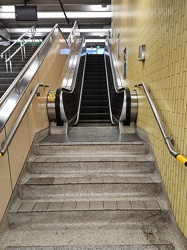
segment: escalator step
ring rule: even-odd
[[[106,93],[98,95],[96,94],[97,95],[92,94],[94,93],[86,95],[82,97],[82,100],[95,100],[93,101],[102,100],[108,100],[107,91]]]
[[[85,90],[92,89],[105,89],[106,91],[106,83],[104,84],[94,84],[96,85],[90,84],[85,84],[84,89],[84,90],[87,89]]]
[[[95,106],[96,102],[98,106],[107,106],[108,104],[108,100],[82,100],[82,106]]]
[[[80,120],[91,120],[89,121],[94,120],[103,120],[101,121],[106,120],[110,120],[110,116],[109,113],[85,113],[87,114],[83,113],[85,114],[80,113]]]
[[[100,95],[105,94],[107,94],[107,89],[83,89],[83,96],[86,95],[90,95],[94,94],[97,95],[98,93],[98,95],[102,94]]]
[[[84,81],[84,85],[85,87],[88,83],[89,86],[89,84],[94,85],[96,86],[100,84],[104,84],[106,87],[106,80],[96,80],[98,81],[91,79],[86,80]]]
[[[88,113],[99,113],[97,114],[102,113],[108,113],[109,111],[109,107],[107,106],[81,106],[81,113],[87,114]]]

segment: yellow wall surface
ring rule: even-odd
[[[42,87],[38,89],[38,93],[40,93],[40,96],[35,96],[15,135],[12,140],[10,145],[4,156],[0,160],[0,221],[1,221],[13,190],[17,181],[36,133],[44,129],[49,127],[49,124],[46,107],[46,97],[49,90],[56,90],[56,88],[61,86],[61,81],[63,77],[63,68],[69,55],[60,55],[60,49],[67,48],[67,44],[61,34],[59,34],[46,57],[38,70],[32,80],[30,84],[22,98],[16,107],[4,128],[0,133],[0,146],[6,138],[13,126],[36,84],[40,83],[43,84],[48,84],[50,88],[44,88]]]
[[[174,149],[179,152],[187,156],[187,10],[187,0],[112,0],[112,32],[113,50],[117,59],[118,53],[118,34],[120,34],[120,57],[118,60],[118,65],[121,77],[123,79],[123,51],[127,47],[127,78],[123,80],[123,84],[133,90],[135,85],[144,82],[149,87],[150,93],[167,132],[169,137],[175,141]],[[142,89],[138,89],[139,105],[137,126],[148,133],[171,204],[177,223],[184,235],[187,237],[187,168],[170,155],[163,140],[159,129],[144,93]],[[146,44],[146,60],[143,62],[138,60],[139,45]]]

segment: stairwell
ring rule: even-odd
[[[22,60],[21,51],[20,51],[12,58],[11,63],[12,61],[12,67],[13,71],[11,74],[10,69],[8,73],[6,70],[6,66],[4,61],[0,60],[0,99],[19,73],[23,68],[28,61],[34,53],[38,47],[39,46],[25,46],[26,56],[27,57]],[[0,54],[7,48],[4,46],[0,46]],[[18,46],[17,45],[12,48],[11,52],[16,51],[17,48],[18,50]]]
[[[17,188],[18,192],[11,202],[8,214],[8,227],[2,234],[0,239],[1,249],[14,250],[73,250],[77,249],[82,250],[157,250],[186,250],[187,245],[173,221],[169,203],[162,186],[161,177],[157,171],[155,159],[151,151],[149,142],[142,138],[137,134],[127,134],[119,135],[114,126],[87,126],[73,127],[68,135],[49,135],[39,142],[35,142],[26,163],[26,167],[22,174]]]

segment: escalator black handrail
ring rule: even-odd
[[[78,57],[75,70],[74,71],[73,79],[72,81],[71,88],[69,89],[62,87],[57,89],[56,93],[55,104],[56,115],[57,121],[57,125],[62,125],[64,121],[65,122],[69,122],[76,117],[78,113],[76,113],[74,117],[71,118],[71,120],[68,120],[67,115],[65,111],[65,105],[66,107],[67,103],[65,103],[63,96],[64,93],[70,94],[74,93],[74,92],[76,85],[77,76],[79,68],[80,62],[81,57],[84,56],[86,57],[86,49],[85,40],[83,36],[81,43],[78,55]],[[84,73],[82,76],[82,81],[80,82],[83,82]],[[81,97],[79,95],[79,102]],[[84,64],[85,66],[85,63]]]
[[[116,69],[115,71],[114,63],[112,59],[112,51],[111,53],[109,38],[106,38],[106,47],[108,50],[110,61],[111,68],[112,72],[113,80],[115,89],[117,93],[125,90],[127,88],[123,87],[119,87],[118,83],[117,82]],[[121,80],[120,77],[119,79]]]
[[[112,116],[111,101],[109,87],[108,74],[106,62],[106,55],[104,52],[104,56],[105,68],[106,75],[107,87],[108,99],[109,105],[110,119],[112,124],[114,125],[113,116]]]
[[[81,105],[82,99],[83,86],[84,84],[85,71],[87,58],[87,54],[86,53],[84,64],[83,72],[81,86],[80,95],[78,108],[76,121],[75,121],[74,125],[77,125],[79,120],[80,114]]]
[[[106,38],[105,54],[107,54],[108,52],[110,63],[111,69],[113,81],[113,85],[116,93],[123,93],[123,103],[120,117],[118,122],[122,122],[126,125],[129,125],[131,121],[131,96],[129,88],[123,87],[119,87],[117,83],[117,79],[116,72],[112,58],[112,51],[111,53],[109,38]],[[119,76],[118,78],[121,80]],[[114,118],[116,119],[115,116]],[[112,103],[111,104],[112,106]]]

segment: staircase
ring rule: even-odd
[[[150,144],[135,134],[119,135],[114,127],[85,127],[77,126],[71,130],[68,135],[50,135],[41,141],[33,145],[32,152],[27,160],[26,169],[23,173],[18,186],[18,193],[12,201],[8,215],[8,227],[2,234],[0,239],[1,249],[14,250],[73,250],[77,249],[82,250],[174,250],[185,250],[187,245],[181,238],[177,228],[171,219],[170,206],[163,190],[160,176],[156,170],[154,157],[150,151]]]
[[[7,74],[6,67],[4,61],[0,60],[0,98],[2,97],[5,92],[25,65],[34,53],[38,47],[39,46],[33,46],[35,47],[30,46],[26,46],[26,57],[22,62],[21,51],[20,51],[15,55],[11,61],[12,61],[12,67],[13,71],[12,73],[8,72]],[[4,46],[0,46],[0,54],[7,48]],[[14,46],[14,49],[11,50],[12,54],[18,47],[19,46]]]
[[[101,55],[95,54],[88,54],[87,57],[85,72],[84,83],[83,87],[82,100],[80,112],[80,118],[79,122],[105,122],[103,123],[109,122],[110,124],[110,119],[109,108],[106,77],[105,67],[104,56],[102,53]]]

